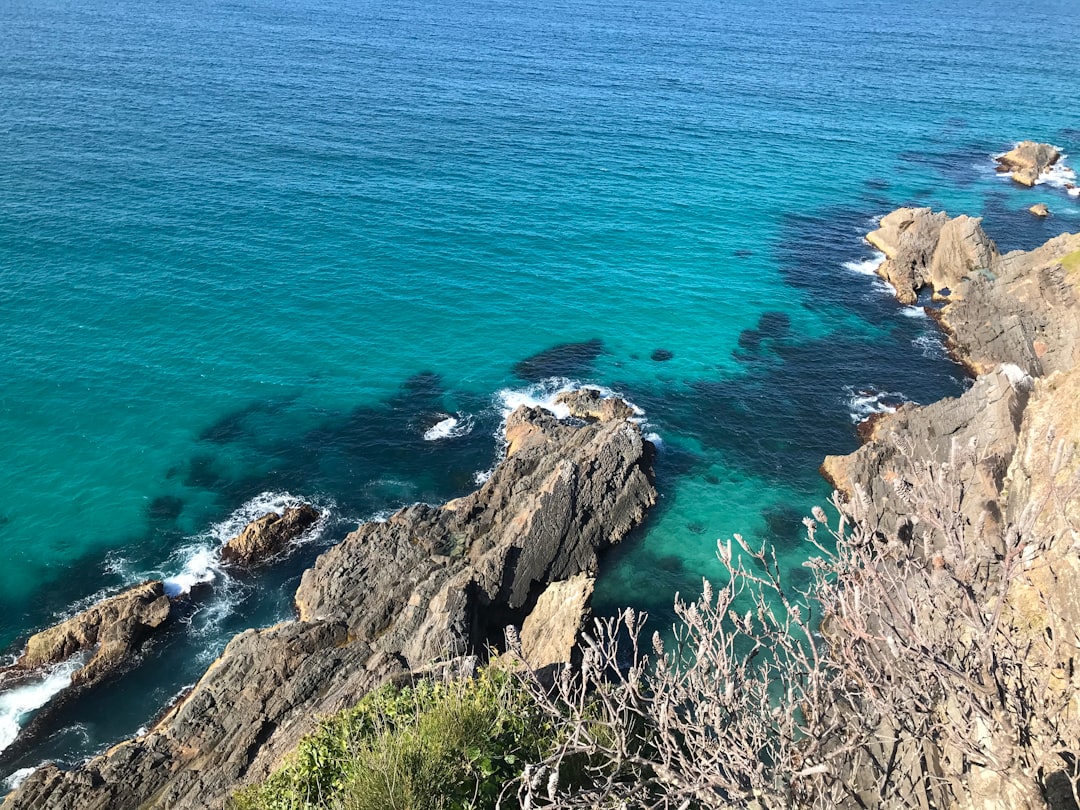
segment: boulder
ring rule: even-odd
[[[1035,184],[1042,172],[1057,162],[1061,156],[1058,150],[1050,144],[1040,143],[1032,141],[1022,141],[1009,151],[995,159],[999,165],[999,171],[1009,171],[1014,181],[1029,187]]]
[[[283,551],[291,542],[313,526],[320,519],[320,513],[314,506],[304,503],[299,506],[286,508],[282,514],[271,512],[252,521],[239,534],[228,541],[220,552],[223,562],[244,565],[261,563]]]
[[[1029,207],[1028,211],[1037,217],[1044,218],[1049,216],[1050,212],[1048,206],[1044,203],[1038,203]]]
[[[653,451],[636,424],[624,419],[570,424],[541,409],[521,408],[507,420],[525,436],[478,491],[440,507],[419,504],[401,510],[386,521],[364,524],[322,555],[304,575],[295,596],[299,619],[235,637],[198,683],[147,735],[126,741],[66,773],[50,765],[37,771],[4,801],[3,808],[197,808],[222,806],[229,793],[246,783],[266,776],[314,725],[319,717],[345,708],[388,679],[499,641],[506,624],[520,624],[538,603],[555,608],[572,600],[547,594],[550,584],[596,573],[598,555],[637,525],[656,498],[651,469]],[[580,590],[566,627],[581,620],[576,608],[585,596]],[[543,622],[554,630],[554,617]]]
[[[569,579],[551,583],[540,596],[536,604],[523,623],[520,632],[521,656],[530,667],[537,670],[554,665],[570,663],[575,646],[589,616],[589,603],[595,584],[595,579],[585,574],[579,574]]]

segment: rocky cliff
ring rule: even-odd
[[[928,209],[901,209],[885,217],[871,239],[888,257],[881,271],[896,286],[898,299],[909,300],[924,286],[944,303],[934,314],[948,333],[953,355],[979,376],[962,396],[923,406],[908,405],[877,419],[865,433],[866,444],[848,456],[826,458],[823,471],[845,499],[847,510],[876,529],[884,548],[895,538],[920,538],[928,564],[961,582],[960,565],[981,567],[1003,598],[983,606],[990,616],[998,610],[1011,649],[1017,652],[1025,678],[1044,677],[1047,709],[1025,728],[1023,746],[1040,770],[1027,774],[1018,760],[1004,771],[985,764],[1009,755],[1014,741],[982,738],[983,762],[963,760],[964,781],[948,786],[957,806],[990,809],[1055,807],[1052,787],[1078,749],[1076,740],[1062,740],[1079,728],[1074,719],[1080,714],[1080,529],[1080,370],[1077,366],[1080,317],[1075,266],[1080,255],[1080,235],[1062,234],[1033,251],[999,254],[976,220],[933,213]],[[951,558],[944,541],[946,532],[968,544],[964,560]],[[928,748],[922,761],[937,762],[970,755]],[[957,711],[946,696],[939,697],[941,712]],[[1003,705],[1002,712],[1031,710]]]
[[[385,521],[365,524],[325,553],[304,576],[295,596],[298,618],[266,629],[246,631],[233,639],[195,687],[146,735],[126,741],[70,772],[43,766],[4,801],[3,809],[203,808],[221,806],[231,791],[248,781],[267,775],[320,717],[350,705],[387,678],[498,642],[506,623],[545,624],[534,647],[546,663],[566,649],[567,624],[576,631],[601,551],[638,525],[656,498],[651,478],[652,446],[642,438],[625,405],[586,394],[563,403],[577,417],[563,422],[543,409],[520,408],[507,419],[507,456],[477,492],[439,507],[420,504],[405,508]],[[553,606],[572,604],[571,616]]]

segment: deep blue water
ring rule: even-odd
[[[154,644],[126,681],[63,710],[52,738],[5,762],[2,774],[52,756],[71,762],[137,730],[201,672],[235,631],[287,617],[299,570],[359,521],[413,500],[439,501],[467,492],[496,459],[498,424],[507,401],[557,388],[555,378],[603,384],[632,398],[663,445],[657,468],[662,499],[646,528],[609,559],[597,598],[600,610],[633,603],[666,620],[674,592],[690,593],[715,572],[715,541],[734,532],[772,539],[798,578],[800,516],[829,494],[816,472],[822,456],[856,447],[853,417],[878,402],[931,401],[964,388],[929,321],[899,307],[872,278],[853,269],[873,254],[860,240],[877,215],[909,202],[978,215],[1002,248],[1030,247],[1080,224],[1078,201],[1050,184],[1026,191],[995,175],[990,156],[1022,138],[1047,139],[1080,158],[1074,96],[1080,85],[1080,18],[1069,0],[911,2],[610,0],[606,2],[198,2],[8,0],[0,5],[0,566],[0,646],[15,654],[28,634],[103,593],[149,576],[216,575],[196,614]],[[324,531],[288,561],[245,581],[205,569],[206,552],[245,517],[285,494],[316,499],[328,512]],[[22,714],[0,695],[0,738]],[[425,432],[452,415],[459,422],[443,439]],[[1055,216],[1039,221],[1024,209],[1047,201]]]

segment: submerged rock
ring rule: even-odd
[[[384,522],[366,523],[324,554],[304,575],[295,596],[299,618],[264,630],[248,630],[234,638],[196,686],[147,735],[124,742],[67,773],[51,765],[39,769],[5,800],[3,808],[198,808],[220,805],[240,785],[267,775],[323,715],[345,708],[393,675],[479,649],[500,639],[504,625],[525,621],[534,605],[565,601],[546,594],[553,583],[596,573],[598,554],[637,525],[657,496],[651,480],[652,446],[642,438],[639,427],[621,417],[570,425],[539,409],[521,408],[508,420],[523,436],[480,490],[440,507],[420,504],[403,509]],[[531,624],[551,624],[538,616]]]
[[[299,537],[319,520],[321,514],[314,506],[305,503],[295,507],[289,507],[280,515],[274,512],[263,515],[250,523],[239,534],[228,541],[220,552],[223,562],[249,565],[260,563],[282,552],[290,542]]]
[[[599,338],[595,338],[584,342],[559,344],[537,353],[515,364],[513,370],[516,376],[528,382],[538,382],[554,377],[576,378],[588,374],[597,359],[603,351],[603,343]]]
[[[1049,144],[1030,141],[1023,141],[1011,150],[995,159],[999,165],[998,170],[1002,172],[1010,172],[1013,180],[1021,184],[1029,187],[1034,185],[1042,172],[1057,162],[1061,157],[1060,153],[1056,148]]]

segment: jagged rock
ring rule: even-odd
[[[936,298],[947,301],[943,308],[931,311],[950,338],[949,347],[955,357],[975,374],[987,374],[1003,363],[1015,364],[1033,377],[1073,366],[1080,351],[1080,318],[1076,318],[1077,286],[1080,274],[1068,270],[1080,250],[1080,235],[1064,234],[1031,251],[1014,251],[1003,256],[982,230],[980,219],[961,216],[950,219],[942,212],[934,215],[929,209],[900,208],[882,218],[881,227],[866,238],[889,257],[877,271],[895,287],[898,300],[912,304],[921,288],[930,285]]]
[[[946,298],[950,300],[958,300],[963,297],[963,289],[972,276],[993,265],[1000,255],[994,242],[989,239],[981,227],[981,219],[962,215],[948,220],[942,225],[932,257],[928,281],[933,287],[937,298]]]
[[[523,408],[508,419],[527,436],[477,492],[438,508],[419,504],[402,510],[385,522],[365,524],[327,552],[304,575],[295,597],[300,619],[236,636],[189,694],[145,736],[124,742],[68,773],[51,766],[40,769],[4,801],[3,808],[111,808],[199,808],[221,805],[228,794],[244,783],[266,776],[313,726],[318,717],[354,704],[363,694],[396,674],[455,656],[499,638],[506,623],[519,623],[551,583],[596,571],[597,554],[636,526],[657,495],[651,481],[652,450],[635,424],[621,419],[574,425],[562,423],[545,410]]]
[[[16,663],[16,668],[33,669],[63,661],[79,652],[95,649],[93,656],[72,676],[72,685],[88,687],[123,669],[148,636],[168,619],[170,603],[161,580],[141,584],[100,602],[71,618],[36,634],[29,639],[26,649]]]
[[[963,289],[962,300],[953,300],[937,313],[939,322],[950,336],[950,348],[957,358],[977,374],[985,373],[1004,363],[1019,365],[1028,375],[1037,376],[1074,367],[1080,353],[1080,320],[1077,316],[1078,294],[1078,276],[1065,269],[1066,259],[1080,249],[1080,234],[1062,234],[1032,251],[1014,251],[996,260],[984,271],[973,274]]]
[[[290,542],[300,536],[319,520],[321,514],[314,506],[305,503],[295,507],[289,507],[280,515],[273,512],[263,515],[249,523],[237,536],[232,538],[226,543],[221,552],[223,562],[250,565],[262,562],[278,554],[285,549]]]
[[[1080,625],[1080,491],[1075,484],[1080,478],[1080,367],[1038,380],[1025,414],[1017,448],[1005,482],[1006,513],[1010,522],[1022,526],[1034,536],[1044,538],[1046,544],[1031,548],[1025,563],[1025,576],[1017,579],[1010,591],[1010,599],[1027,624],[1034,622],[1051,626],[1054,638],[1065,638]],[[1080,667],[1076,667],[1074,687],[1080,695]]]
[[[1060,154],[1056,148],[1049,144],[1027,141],[1021,141],[1014,149],[994,159],[999,163],[999,171],[1009,171],[1013,180],[1025,186],[1034,186],[1040,174],[1059,160]]]
[[[1049,216],[1050,212],[1048,206],[1044,203],[1038,203],[1029,207],[1028,211],[1037,217],[1044,218]]]
[[[628,419],[634,416],[634,410],[621,399],[614,397],[605,397],[598,389],[586,387],[558,394],[554,401],[556,405],[563,405],[567,407],[572,416],[583,419],[589,419],[603,422],[615,419]]]
[[[588,606],[595,584],[595,578],[580,573],[568,580],[551,583],[540,596],[535,606],[523,623],[520,634],[521,654],[527,664],[534,669],[541,669],[552,665],[569,663],[580,633],[589,614]]]
[[[877,268],[877,273],[894,287],[898,299],[903,303],[912,304],[917,300],[917,292],[929,281],[930,267],[941,230],[948,218],[944,212],[933,213],[930,208],[900,208],[883,217],[877,230],[867,235],[867,241],[886,255],[886,260]]]
[[[875,423],[865,444],[848,456],[826,456],[821,472],[846,499],[851,513],[874,527],[887,539],[911,528],[913,494],[943,501],[951,494],[933,489],[942,483],[941,469],[949,469],[948,487],[963,487],[962,513],[976,526],[981,527],[987,545],[998,546],[1002,517],[999,503],[1002,483],[1016,447],[1021,418],[1032,381],[1017,367],[1006,367],[984,376],[959,398],[948,398],[926,406],[905,405],[892,414],[883,415]]]

